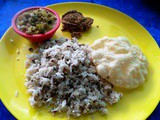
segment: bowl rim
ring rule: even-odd
[[[58,29],[60,25],[60,17],[57,12],[53,10],[50,8],[45,7],[41,6],[36,6],[32,7],[26,8],[22,10],[17,13],[16,14],[13,18],[12,21],[12,26],[15,31],[16,32],[21,35],[28,38],[38,38],[44,36],[46,36],[52,33]],[[25,12],[30,10],[39,9],[39,8],[44,9],[49,11],[56,16],[57,20],[55,25],[52,29],[47,32],[43,34],[34,34],[30,35],[23,32],[18,29],[16,23],[17,17]]]

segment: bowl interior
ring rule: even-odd
[[[32,7],[24,9],[20,11],[16,14],[12,20],[12,26],[15,31],[16,32],[21,35],[25,37],[30,37],[28,38],[36,37],[40,37],[51,34],[52,33],[56,31],[60,25],[60,18],[58,14],[58,13],[53,10],[49,8],[37,6],[36,7]],[[39,8],[47,10],[53,14],[54,14],[57,19],[55,25],[52,29],[47,32],[43,34],[36,34],[30,35],[23,32],[18,29],[16,24],[17,20],[17,19],[19,16],[20,15],[27,11],[38,9],[41,9]]]

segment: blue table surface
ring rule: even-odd
[[[12,18],[18,11],[27,7],[34,6],[44,6],[57,3],[68,2],[90,2],[107,6],[114,8],[128,15],[136,20],[146,28],[154,38],[158,44],[159,46],[160,44],[160,14],[159,7],[160,9],[159,3],[153,0],[155,2],[153,3],[152,4],[152,0],[0,0],[0,39],[2,36],[9,27],[10,27]],[[7,110],[1,101],[0,102],[0,120],[15,120],[14,116]],[[159,120],[160,118],[160,104],[159,104],[154,111],[148,118],[148,120]]]

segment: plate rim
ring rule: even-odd
[[[99,4],[87,2],[62,2],[60,3],[56,3],[54,5],[54,3],[43,7],[50,7],[59,5],[70,4],[85,4],[97,6],[110,9],[113,11],[114,11],[127,17],[131,20],[135,22],[135,23],[140,25],[147,33],[152,39],[154,44],[155,44],[157,48],[160,48],[160,46],[158,44],[156,41],[147,29],[140,23],[133,18],[126,14],[114,8],[111,8],[111,7]],[[3,104],[10,113],[17,119],[18,119],[18,114],[17,116],[16,112],[13,111],[1,96],[1,90],[0,92],[0,99]],[[153,109],[148,112],[149,113],[142,118],[146,119],[150,116],[157,106],[158,106],[159,102],[157,100],[157,102],[153,108]],[[12,26],[10,26],[5,32],[2,36],[0,40],[0,45],[2,41],[7,34],[7,32],[11,30],[12,28]],[[160,49],[159,50],[158,52],[157,50],[157,55],[158,53],[160,57]],[[160,99],[160,94],[159,96],[159,101]]]

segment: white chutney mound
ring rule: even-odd
[[[95,41],[91,46],[93,50],[92,55],[93,62],[96,67],[98,74],[103,78],[110,82],[114,85],[119,87],[124,88],[130,89],[135,88],[141,85],[145,82],[146,77],[148,74],[148,65],[147,60],[146,58],[138,47],[134,45],[131,45],[128,39],[124,37],[120,36],[116,38],[114,38],[104,37]]]

